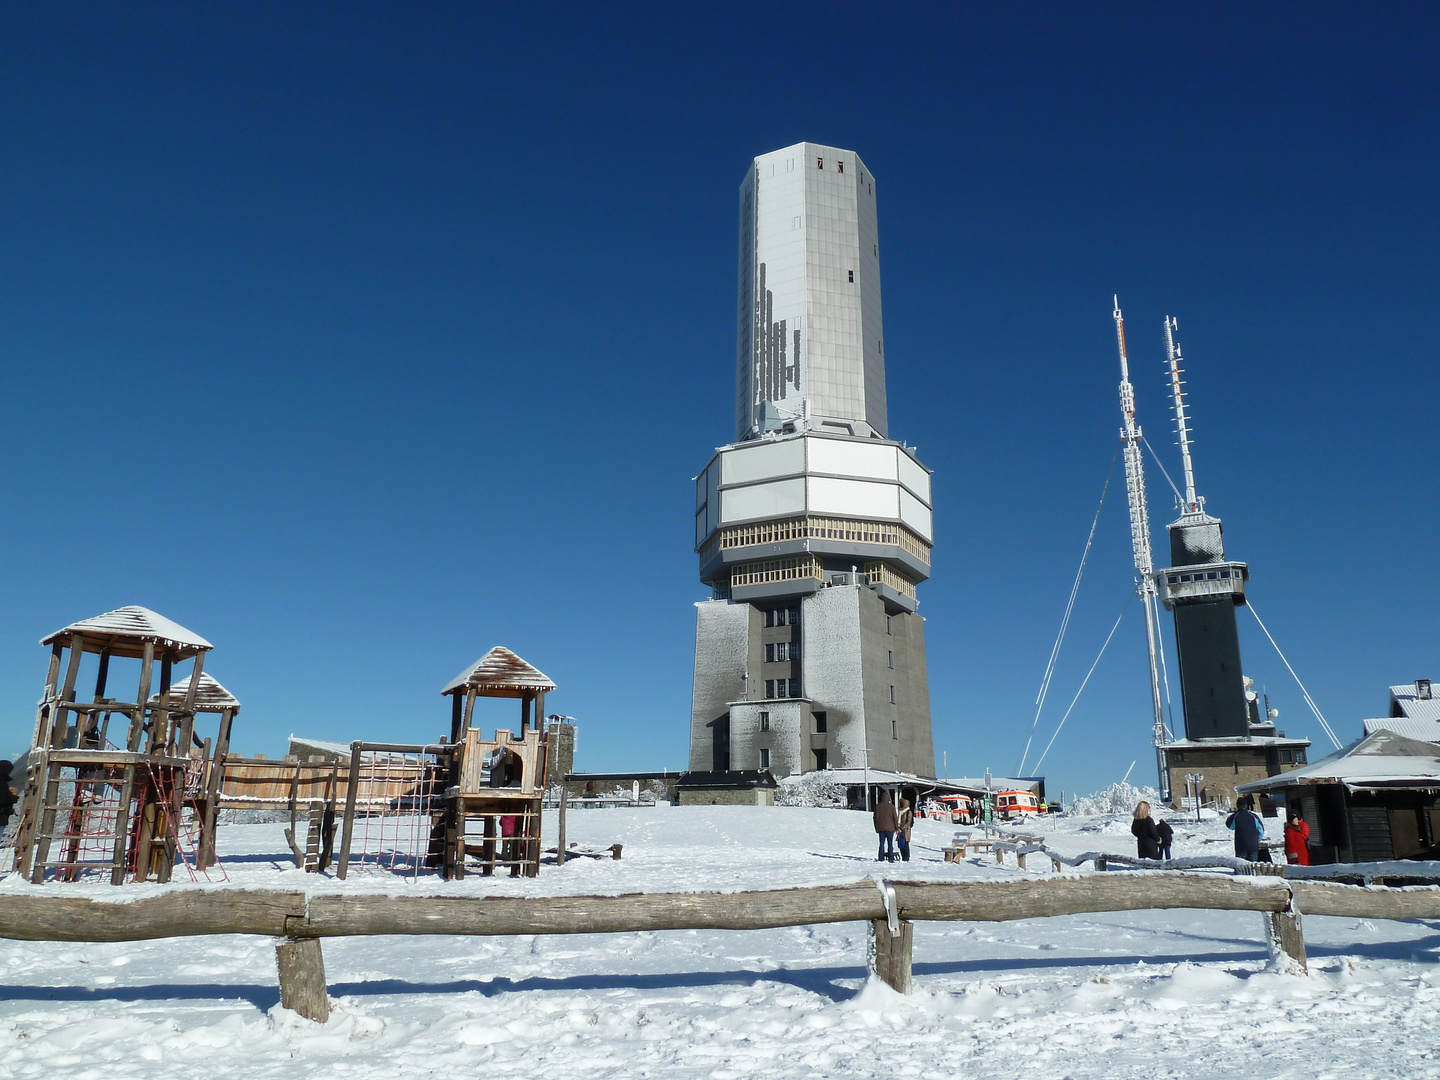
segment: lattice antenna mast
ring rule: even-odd
[[[1165,320],[1165,334],[1168,367],[1171,383],[1178,440],[1182,457],[1185,487],[1183,511],[1193,513],[1202,511],[1204,502],[1196,493],[1190,445],[1188,419],[1184,398],[1181,363],[1183,359],[1179,345],[1174,336],[1178,326],[1177,319],[1167,316]]]
[[[1169,798],[1164,746],[1167,742],[1160,683],[1156,605],[1157,600],[1141,448],[1143,433],[1135,418],[1135,403],[1133,387],[1129,380],[1128,363],[1123,317],[1116,296],[1113,317],[1115,322],[1121,371],[1119,392],[1124,424],[1121,435],[1125,465],[1134,561],[1139,578],[1137,589],[1145,608],[1145,623],[1154,723],[1154,742],[1157,758],[1158,785],[1162,798]]]

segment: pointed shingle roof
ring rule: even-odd
[[[480,696],[503,697],[525,697],[554,690],[557,686],[541,672],[507,648],[496,646],[448,683],[441,693],[446,695],[474,688]]]
[[[43,638],[40,644],[45,645],[78,632],[86,636],[89,652],[106,646],[116,656],[137,657],[143,655],[143,641],[150,639],[179,653],[181,658],[212,649],[211,643],[186,628],[155,612],[140,606],[126,606],[95,617],[71,624]]]
[[[197,689],[194,707],[196,711],[217,712],[230,708],[238,711],[240,703],[225,687],[207,673],[202,671]],[[188,676],[171,687],[169,699],[172,706],[183,702],[189,688],[192,676]],[[159,693],[149,698],[149,705],[154,706],[159,705]]]

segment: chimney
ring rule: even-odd
[[[1416,697],[1420,700],[1432,700],[1432,693],[1431,680],[1427,679],[1417,679],[1415,683],[1416,689]]]

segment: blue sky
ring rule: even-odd
[[[1252,576],[1250,595],[1333,726],[1346,738],[1385,707],[1386,685],[1439,674],[1435,553],[1438,175],[1435,6],[936,5],[896,16],[882,5],[732,6],[706,14],[616,5],[97,5],[8,7],[0,16],[0,566],[0,754],[25,748],[45,670],[44,633],[126,603],[150,606],[214,642],[207,668],[242,699],[236,748],[277,755],[291,732],[322,738],[434,739],[449,721],[440,686],[494,643],[513,647],[561,685],[549,705],[579,718],[581,769],[685,767],[696,581],[689,480],[732,431],[736,191],[751,156],[806,139],[855,149],[878,179],[891,429],[935,469],[935,578],[923,587],[936,747],[952,774],[1012,771],[1119,429],[1110,295],[1126,309],[1140,420],[1175,475],[1163,376],[1162,316],[1177,315],[1189,371],[1198,485]],[[1083,791],[1152,771],[1142,625],[1133,606],[1044,765],[1052,790]],[[1123,488],[1112,487],[1039,736],[1048,738],[1132,587]],[[1244,661],[1292,734],[1325,740],[1279,660],[1242,612]],[[1162,536],[1172,503],[1151,465],[1152,527]]]

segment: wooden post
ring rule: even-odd
[[[282,1006],[318,1023],[325,1023],[329,1018],[330,1010],[321,944],[319,938],[290,939],[277,945],[276,951]]]
[[[343,881],[347,876],[358,794],[361,759],[360,741],[354,741],[351,745],[351,755],[346,800],[343,820],[341,845],[337,865],[337,877]]]
[[[459,743],[461,738],[462,711],[463,703],[461,694],[457,691],[451,695],[452,704],[451,715],[451,735],[450,740],[452,744]]]
[[[36,807],[35,819],[38,823],[34,860],[31,870],[31,881],[37,884],[42,883],[54,831],[62,768],[60,762],[52,763],[47,759],[45,764],[47,771],[43,787],[37,787],[37,792],[44,790],[43,803]]]
[[[99,658],[99,662],[94,697],[96,703],[101,702],[105,694],[108,675],[108,668],[111,654],[109,647],[102,649]]]
[[[127,742],[127,750],[134,752],[139,750],[145,724],[154,658],[155,643],[153,639],[148,639],[144,642],[139,691],[134,718]]]
[[[1300,911],[1295,907],[1293,894],[1286,910],[1262,913],[1265,923],[1267,946],[1272,960],[1297,969],[1300,974],[1308,973],[1307,960]],[[1282,955],[1287,961],[1279,961]]]
[[[558,811],[557,866],[564,866],[566,850],[566,818],[568,789],[562,784],[559,802]]]
[[[477,691],[475,687],[469,687],[466,693],[460,738],[457,742],[464,741],[466,736],[472,725],[473,714]]]
[[[886,984],[901,994],[910,994],[912,987],[913,923],[905,919],[898,920],[898,934],[892,934],[887,919],[871,920],[874,973]]]

